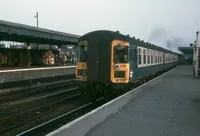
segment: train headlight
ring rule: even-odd
[[[130,78],[132,78],[133,77],[133,73],[131,69],[130,74]]]
[[[120,65],[118,64],[116,64],[115,66],[115,70],[116,68],[117,70],[120,69]]]

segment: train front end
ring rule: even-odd
[[[78,42],[77,51],[77,59],[76,74],[76,79],[79,83],[77,84],[81,87],[86,87],[87,75],[87,55],[88,41],[86,40],[82,41],[80,41]]]
[[[111,66],[110,79],[112,83],[111,86],[113,89],[117,89],[122,88],[129,82],[130,77],[132,77],[132,73],[130,73],[130,65],[128,55],[129,57],[129,42],[127,42],[119,40],[113,40],[111,44],[111,49],[112,47],[111,54]]]
[[[129,83],[130,76],[132,76],[130,72],[129,53],[129,43],[126,39],[126,37],[118,33],[109,31],[95,31],[86,34],[81,37],[78,42],[77,53],[77,61],[76,74],[76,78],[79,83],[79,85],[88,87],[87,92],[95,97],[100,94],[104,93],[104,90],[112,90],[122,88]]]

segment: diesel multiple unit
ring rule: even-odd
[[[96,88],[100,86],[103,88],[109,88],[110,90],[122,88],[129,84],[134,82],[162,72],[174,67],[179,63],[184,60],[182,56],[176,53],[149,43],[144,42],[138,39],[136,39],[127,35],[123,35],[118,32],[109,31],[105,30],[96,31],[90,32],[80,37],[78,42],[77,53],[77,57],[76,78],[80,84],[90,86],[89,93],[95,94],[97,89]]]

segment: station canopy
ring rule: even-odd
[[[45,44],[54,45],[64,45],[71,44],[76,45],[79,37],[81,36],[77,35],[66,33],[55,31],[47,29],[41,28],[36,27],[22,24],[16,23],[0,20],[0,41],[11,41],[29,43]]]
[[[193,47],[178,47],[178,48],[182,53],[187,54],[193,54]]]

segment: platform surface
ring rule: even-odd
[[[103,111],[99,111],[98,116],[84,119],[83,123],[79,122],[59,132],[54,133],[54,135],[59,136],[69,135],[72,136],[124,136],[200,136],[200,79],[196,79],[192,74],[192,66],[178,66],[166,75],[159,78],[152,82],[137,90],[138,94],[134,94],[135,96],[131,101],[116,113],[110,115],[103,120],[99,122],[101,114],[104,114]],[[84,129],[95,121],[99,121],[98,125],[92,126],[88,131],[84,131]],[[108,111],[113,111],[111,107]]]
[[[59,76],[71,75],[75,74],[75,70],[76,66],[54,66],[49,67],[34,67],[24,68],[20,67],[4,68],[0,68],[0,84],[3,83],[14,82],[18,81],[31,80],[36,79],[47,78]]]

